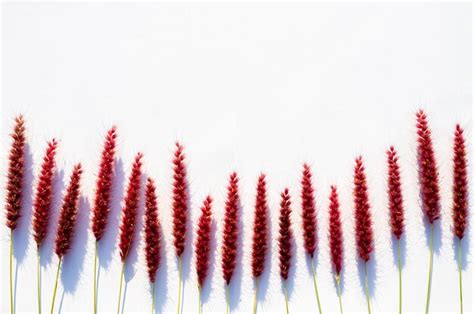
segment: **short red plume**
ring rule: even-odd
[[[264,270],[268,246],[268,212],[267,197],[265,175],[261,174],[258,179],[257,187],[257,191],[255,203],[254,223],[253,234],[252,259],[252,273],[254,278],[260,277]]]
[[[78,211],[78,204],[80,193],[80,181],[82,173],[81,164],[76,164],[70,177],[70,181],[64,196],[59,218],[56,238],[55,243],[55,252],[60,259],[65,255],[66,255],[70,248],[73,240],[75,230]]]
[[[343,261],[343,235],[341,219],[340,208],[337,190],[336,186],[331,186],[330,202],[329,209],[329,244],[332,264],[334,268],[336,274],[339,275],[342,269]]]
[[[356,158],[356,165],[354,169],[354,188],[353,193],[355,212],[354,211],[355,219],[355,231],[357,251],[361,259],[367,262],[370,260],[370,253],[374,250],[373,240],[372,220],[370,210],[370,206],[368,198],[368,191],[366,180],[365,170],[361,156]]]
[[[307,254],[312,258],[316,249],[317,233],[317,226],[316,209],[314,195],[314,190],[312,182],[312,174],[309,165],[305,164],[303,166],[303,172],[301,181],[302,217],[302,222],[304,242],[304,246]]]
[[[112,184],[114,172],[114,166],[116,147],[116,139],[117,135],[115,126],[113,126],[107,133],[102,152],[98,175],[97,176],[94,204],[92,210],[92,230],[96,240],[99,241],[103,236],[107,223],[108,215],[110,211],[110,207]]]
[[[239,227],[238,216],[239,208],[240,204],[238,190],[238,178],[235,172],[230,175],[228,189],[227,198],[225,206],[222,253],[222,267],[224,279],[228,285],[232,278],[233,272],[235,268],[238,248]]]
[[[52,139],[48,144],[42,163],[37,185],[36,192],[33,204],[34,211],[33,214],[33,234],[38,248],[41,246],[43,241],[47,234],[50,214],[51,205],[53,193],[53,182],[55,171],[55,156],[57,147],[57,143],[55,139]]]
[[[392,232],[398,240],[404,231],[404,213],[403,200],[401,186],[400,172],[398,163],[398,159],[397,152],[392,145],[387,152],[388,176],[388,188],[387,190],[388,194],[390,217],[390,223]]]
[[[21,215],[21,208],[24,176],[25,168],[24,164],[25,156],[25,147],[26,141],[24,120],[22,115],[15,118],[15,124],[13,132],[11,134],[12,142],[8,158],[9,162],[7,179],[5,204],[6,208],[6,223],[7,227],[13,230],[16,228],[19,219]]]
[[[155,283],[156,272],[159,267],[161,258],[160,253],[161,244],[160,243],[161,239],[160,232],[160,226],[158,218],[158,209],[156,191],[154,180],[148,177],[145,194],[145,209],[144,230],[145,252],[146,261],[148,272],[150,282]]]
[[[465,142],[462,128],[457,124],[454,137],[453,158],[453,202],[452,206],[453,228],[454,235],[461,239],[464,237],[465,230],[467,226],[469,213],[468,212],[468,185],[467,162]]]
[[[422,204],[422,207],[429,222],[433,224],[435,220],[440,219],[440,200],[439,191],[438,172],[431,136],[431,132],[429,128],[426,115],[423,110],[419,110],[416,115],[417,117],[417,126],[418,146],[417,150],[418,168],[418,173],[421,191],[420,192]]]
[[[120,235],[119,246],[121,261],[124,263],[128,255],[129,250],[132,245],[138,212],[139,198],[142,172],[141,171],[142,162],[141,160],[143,156],[141,153],[138,153],[135,158],[132,168],[122,210],[122,222],[120,228]]]
[[[293,234],[291,226],[291,201],[288,188],[287,187],[281,195],[280,209],[279,226],[279,236],[278,240],[279,254],[279,259],[280,275],[283,280],[287,280],[289,275],[289,271],[291,266],[292,254],[292,248]]]
[[[212,200],[211,196],[207,196],[201,208],[201,215],[198,222],[197,229],[197,237],[195,245],[196,265],[196,269],[199,287],[202,287],[206,279],[208,273],[210,253],[211,230],[212,216]]]
[[[185,156],[183,152],[183,146],[176,142],[176,150],[174,154],[173,165],[173,202],[172,206],[173,212],[173,229],[174,243],[176,254],[179,258],[183,254],[186,240],[186,226],[188,218],[188,197],[186,173],[186,166],[184,162]]]

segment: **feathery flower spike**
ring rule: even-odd
[[[343,261],[343,238],[341,217],[339,200],[338,199],[337,186],[331,186],[330,202],[329,207],[329,243],[331,259],[332,264],[336,275],[335,277],[340,310],[341,314],[343,313],[341,290],[340,289],[340,274],[342,269]]]
[[[114,166],[116,147],[116,139],[117,135],[115,125],[107,133],[103,147],[96,184],[94,204],[92,210],[92,230],[96,240],[95,246],[94,269],[94,287],[93,291],[94,295],[94,313],[97,313],[97,274],[98,244],[104,233],[107,223],[108,216],[110,211],[110,205],[112,189],[112,183],[114,171]]]
[[[15,125],[12,133],[11,134],[12,142],[8,158],[9,160],[7,180],[5,206],[6,212],[6,224],[9,229],[10,227],[10,312],[14,313],[13,304],[13,286],[12,281],[13,273],[12,269],[13,259],[13,231],[16,227],[21,214],[21,209],[23,186],[25,167],[24,165],[26,137],[25,132],[25,123],[22,115],[15,118]]]
[[[225,289],[226,293],[227,313],[230,313],[229,302],[229,294],[228,287],[232,278],[234,269],[235,269],[238,250],[239,226],[239,208],[240,204],[238,186],[238,180],[237,173],[233,172],[229,178],[229,184],[227,188],[227,197],[225,205],[222,251],[222,265],[223,277],[226,283]]]
[[[452,210],[453,228],[453,233],[458,239],[458,264],[459,278],[460,300],[460,310],[463,314],[462,272],[462,263],[461,242],[464,236],[466,227],[467,227],[469,213],[468,212],[468,185],[467,162],[465,141],[463,132],[464,132],[460,125],[456,125],[454,137],[453,154],[453,186],[452,190],[453,196]]]
[[[40,249],[44,239],[47,235],[53,191],[53,179],[55,172],[55,158],[57,143],[55,139],[52,139],[48,144],[43,160],[38,180],[36,192],[33,204],[34,211],[33,214],[33,235],[37,245],[37,276],[38,312],[41,314],[42,311],[41,306],[41,288]]]
[[[80,193],[80,183],[82,172],[81,164],[79,163],[74,166],[70,179],[70,181],[64,196],[58,222],[57,232],[55,242],[55,252],[59,260],[57,269],[52,302],[51,307],[51,313],[53,313],[58,283],[58,279],[63,258],[67,254],[71,247],[76,227],[76,223],[78,212],[78,205]]]
[[[196,235],[197,237],[195,245],[196,265],[197,278],[198,278],[199,303],[198,312],[202,314],[201,290],[205,282],[206,278],[208,274],[209,260],[211,252],[210,249],[211,234],[212,212],[212,200],[211,196],[207,196],[202,205],[201,210],[201,214],[198,221]]]
[[[126,194],[123,202],[122,215],[122,222],[120,228],[119,248],[122,265],[122,270],[120,276],[119,298],[118,299],[117,314],[120,313],[121,294],[126,261],[130,248],[133,243],[138,211],[139,201],[139,195],[141,187],[141,182],[142,172],[141,170],[143,153],[138,153],[135,158],[129,178]]]
[[[281,195],[280,209],[279,226],[278,249],[279,247],[279,260],[280,276],[283,282],[284,287],[285,303],[286,313],[289,314],[288,300],[288,296],[286,284],[288,278],[291,265],[292,261],[292,253],[293,232],[291,226],[291,199],[288,188],[286,188]]]
[[[310,166],[304,163],[303,168],[301,183],[302,214],[302,222],[304,242],[305,251],[309,256],[311,260],[310,262],[312,271],[314,288],[318,306],[319,313],[322,313],[322,311],[317,284],[316,272],[313,259],[317,244],[317,222],[316,209],[312,179],[312,174]]]
[[[370,255],[373,250],[373,239],[372,220],[370,210],[370,206],[368,198],[368,191],[366,180],[365,170],[361,156],[356,158],[356,164],[354,170],[354,188],[353,193],[355,212],[354,211],[355,219],[355,227],[357,251],[360,258],[364,261],[365,271],[365,290],[369,314],[371,313],[370,299],[369,295],[367,267],[367,263],[370,259]]]
[[[433,249],[434,227],[434,222],[440,218],[440,202],[439,189],[438,172],[431,135],[431,131],[428,125],[427,117],[423,110],[419,110],[416,115],[417,121],[417,140],[418,144],[417,149],[418,173],[422,206],[425,216],[430,224],[430,250],[429,269],[427,293],[425,309],[425,313],[428,313],[431,293],[431,283],[433,268]]]
[[[402,310],[402,272],[400,246],[400,239],[404,230],[404,215],[403,200],[401,186],[400,172],[398,162],[398,157],[395,149],[392,145],[387,152],[388,176],[388,187],[387,191],[388,195],[390,216],[390,222],[392,233],[397,239],[397,256],[399,272],[399,313],[401,314]]]
[[[253,235],[252,258],[252,274],[255,281],[255,289],[253,311],[254,314],[257,312],[257,299],[259,279],[264,270],[268,246],[268,212],[267,197],[265,175],[261,174],[258,179],[255,206]]]

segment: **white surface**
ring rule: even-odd
[[[221,222],[228,173],[238,170],[244,211],[244,255],[233,282],[233,312],[251,310],[253,289],[249,265],[251,232],[256,179],[261,170],[268,174],[269,201],[272,213],[272,263],[266,291],[259,301],[259,311],[282,312],[284,304],[278,273],[276,239],[279,192],[288,185],[292,192],[297,255],[290,304],[291,312],[316,312],[316,301],[301,242],[299,182],[302,163],[307,160],[313,167],[320,229],[318,276],[324,312],[338,311],[336,292],[332,279],[327,243],[327,208],[330,183],[339,186],[344,222],[345,246],[343,303],[347,313],[367,310],[358,274],[354,248],[351,191],[353,157],[363,154],[367,169],[375,230],[375,281],[372,301],[374,312],[397,310],[397,275],[387,221],[385,149],[393,143],[400,151],[407,222],[406,262],[404,269],[404,310],[417,312],[423,310],[426,291],[428,252],[419,203],[415,161],[415,112],[420,105],[427,110],[433,133],[442,183],[442,232],[439,252],[435,255],[431,311],[454,312],[458,310],[458,281],[450,228],[451,137],[456,121],[461,123],[471,135],[471,5],[421,4],[317,4],[285,5],[187,4],[4,4],[2,17],[3,36],[2,161],[2,176],[6,165],[7,136],[15,114],[25,114],[35,174],[47,140],[56,136],[60,141],[58,166],[68,178],[72,165],[80,160],[84,165],[83,196],[91,201],[103,135],[112,124],[118,125],[119,139],[118,151],[127,177],[134,153],[144,151],[146,173],[157,179],[160,212],[166,244],[166,258],[158,275],[157,310],[175,312],[177,289],[177,269],[172,245],[170,207],[171,160],[174,141],[180,140],[186,147],[192,203],[192,219],[196,220],[201,202],[208,192],[214,197],[215,221]],[[62,312],[86,312],[92,309],[93,236],[86,228],[86,212],[69,263],[64,264],[57,304],[62,303]],[[17,312],[36,312],[35,250],[26,214],[18,237]],[[117,223],[108,229],[109,264],[101,268],[98,311],[116,311],[120,264],[114,237]],[[141,245],[129,268],[125,312],[148,312],[151,305]],[[222,312],[226,308],[218,249],[203,311]],[[1,227],[1,311],[8,312],[8,228]],[[193,259],[185,283],[184,312],[197,311],[197,292]],[[43,310],[49,311],[56,260],[54,256],[43,270]],[[472,310],[472,265],[469,253],[464,274],[465,311]],[[218,243],[222,225],[217,222]],[[115,197],[115,209],[121,199]]]

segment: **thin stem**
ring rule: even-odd
[[[285,301],[286,313],[289,314],[288,296],[287,287],[287,283],[285,279],[284,284],[284,291]]]
[[[9,266],[10,283],[9,281],[10,293],[10,313],[14,314],[13,299],[13,279],[12,281],[13,275],[12,265],[13,263],[13,231],[11,228],[10,237],[10,253],[9,262],[10,262]]]
[[[322,312],[321,304],[318,290],[317,283],[316,271],[314,265],[313,259],[311,257],[311,265],[313,277],[313,283],[317,300],[317,301],[319,312],[321,314]]]
[[[201,294],[201,286],[198,285],[198,313],[200,314],[202,313],[202,309]]]
[[[38,313],[41,314],[42,311],[41,306],[41,276],[40,257],[40,249],[38,246],[37,251],[37,289],[38,307]]]
[[[398,263],[399,275],[399,314],[403,313],[402,312],[402,271],[401,258],[400,239],[398,239],[397,252]]]
[[[429,271],[428,282],[427,293],[425,309],[425,313],[427,314],[429,312],[429,308],[431,289],[432,272],[433,268],[433,239],[434,229],[434,225],[432,222],[430,230],[430,250],[429,267]]]
[[[259,281],[259,277],[255,279],[255,288],[254,295],[253,310],[253,314],[256,314],[257,312],[257,303],[258,293]]]
[[[181,294],[182,276],[182,258],[180,255],[179,260],[179,269],[178,294],[178,295],[177,314],[180,314],[181,312]]]
[[[368,313],[371,314],[370,296],[369,293],[368,277],[367,262],[365,262],[365,290],[367,302],[368,309]]]
[[[226,305],[226,313],[229,314],[230,314],[230,309],[229,292],[229,286],[230,285],[226,284],[225,289]]]
[[[125,261],[123,261],[122,264],[122,269],[120,275],[119,295],[118,299],[117,308],[117,314],[121,313],[120,312],[121,297],[122,293],[122,288],[124,275],[125,267]]]
[[[152,303],[151,314],[155,313],[154,312],[155,306],[155,282],[150,283],[152,284]]]
[[[462,282],[462,261],[461,244],[461,240],[462,239],[458,238],[458,261],[459,279],[460,298],[460,313],[463,314],[463,301]]]
[[[93,308],[94,314],[98,313],[97,312],[97,269],[98,251],[98,243],[96,240],[95,245],[95,253],[94,262],[93,287],[93,302],[94,310]]]
[[[340,287],[340,276],[338,273],[336,276],[336,287],[339,301],[340,313],[343,314],[342,298],[341,294],[342,294]]]
[[[51,309],[50,313],[53,314],[54,307],[57,290],[59,274],[60,272],[62,260],[62,259],[60,256],[56,273],[55,282],[53,293],[53,298],[52,300]]]

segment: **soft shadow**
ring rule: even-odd
[[[229,305],[230,309],[236,309],[240,301],[241,292],[241,288],[243,269],[243,262],[242,264],[243,256],[243,223],[242,218],[243,212],[243,208],[239,199],[238,210],[238,215],[237,219],[238,223],[238,228],[239,232],[237,238],[237,253],[236,264],[231,281],[229,285]]]
[[[161,242],[160,252],[161,260],[159,267],[156,274],[155,287],[155,293],[154,297],[155,303],[155,313],[162,313],[165,305],[168,299],[167,282],[167,273],[166,242],[161,226],[161,222],[159,231]]]
[[[288,275],[288,279],[286,281],[286,287],[288,295],[288,302],[290,299],[294,292],[296,272],[297,266],[298,268],[297,253],[296,241],[294,237],[294,236],[291,239],[291,244],[292,258],[290,262],[290,267]],[[294,230],[293,233],[294,234]]]
[[[470,234],[471,233],[467,232],[461,241],[461,269],[464,270],[467,268],[468,263],[467,258],[469,254],[470,246]],[[459,241],[458,237],[454,236],[453,237],[453,241],[452,245],[453,251],[453,258],[455,261],[456,265],[458,265],[458,253]]]
[[[201,290],[201,300],[204,305],[208,301],[213,288],[212,287],[213,280],[212,282],[213,275],[215,271],[216,255],[218,251],[217,248],[217,242],[216,235],[217,225],[216,220],[212,219],[210,234],[211,235],[210,240],[209,264],[208,273],[205,281]]]
[[[273,243],[273,236],[271,228],[270,229],[271,224],[270,217],[267,217],[267,233],[268,237],[267,242],[268,246],[267,247],[265,262],[264,266],[264,270],[259,279],[259,284],[258,288],[257,299],[259,302],[265,300],[269,285],[269,281],[272,267],[271,248],[271,244]]]
[[[314,276],[312,268],[312,263],[314,266],[314,270],[316,274],[316,278],[318,277],[318,273],[319,257],[319,251],[317,248],[314,253],[312,259],[305,251],[305,258],[306,266],[308,274],[311,279],[312,285],[311,283],[311,288],[314,292],[312,293],[316,294],[314,287],[314,280],[313,276]],[[318,305],[316,297],[315,300],[314,298],[316,310],[318,309]],[[319,286],[318,284],[318,288],[319,290]]]
[[[406,255],[406,235],[404,234],[403,233],[399,240],[392,234],[391,237],[391,243],[393,259],[394,264],[397,268],[398,271],[398,242],[400,245],[400,256],[401,268],[403,269],[405,265]]]
[[[345,289],[345,272],[343,267],[339,275],[339,286],[341,295],[342,295]],[[333,276],[332,275],[334,288],[337,294],[337,287],[336,274],[334,270],[334,269],[330,272],[332,272]]]
[[[442,244],[442,234],[441,223],[441,219],[437,219],[433,224],[433,232],[434,230],[433,239],[433,251],[435,254],[439,254]],[[431,225],[425,216],[424,221],[425,234],[426,240],[426,244],[429,250],[430,245],[430,241]]]
[[[371,259],[367,263],[367,276],[369,295],[372,298],[375,292],[376,276],[376,269],[377,265],[376,260],[373,253],[371,253]],[[365,295],[366,288],[365,281],[365,263],[362,259],[358,258],[357,263],[358,273],[360,286],[362,290],[364,297]]]

